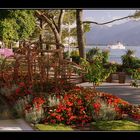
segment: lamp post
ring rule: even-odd
[[[68,22],[68,57],[70,60],[70,22]]]

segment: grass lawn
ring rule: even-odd
[[[113,121],[104,121],[94,122],[92,123],[93,127],[94,128],[98,130],[133,130],[131,131],[135,130],[133,131],[140,130],[140,124],[135,123],[127,120],[115,120]]]
[[[112,130],[116,131],[114,130],[118,131],[121,130],[119,131],[127,130],[125,131],[129,130],[133,131],[140,130],[140,124],[135,123],[131,121],[125,120],[115,120],[113,121],[103,121],[93,122],[91,126],[92,126],[91,129],[91,130],[95,131],[93,130],[97,130],[102,131],[102,130],[107,131],[114,131]],[[68,126],[61,124],[50,125],[42,124],[36,124],[35,127],[39,130],[46,131],[50,131],[54,130],[57,131],[55,130],[65,131],[69,130],[70,131],[75,130],[69,126]]]
[[[36,124],[35,127],[40,130],[45,131],[58,130],[64,130],[62,131],[67,130],[65,131],[70,130],[72,131],[73,130],[70,126],[66,126],[62,124],[56,125],[58,124],[53,125],[55,124],[51,125],[39,124]]]

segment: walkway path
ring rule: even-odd
[[[97,90],[99,90],[105,92],[110,93],[119,97],[133,104],[140,104],[140,88],[131,87],[130,84],[130,83],[121,84],[117,83],[104,83],[98,87],[97,86]],[[92,84],[87,82],[86,83],[78,84],[76,85],[78,85],[86,87],[92,87]]]
[[[28,124],[27,122],[22,119],[14,119],[13,111],[10,106],[11,105],[7,104],[7,102],[5,98],[0,94],[0,131],[27,131],[31,130],[29,131],[33,130]]]
[[[32,127],[31,127],[22,119],[14,119],[16,120],[12,119],[10,120],[0,120],[0,131],[32,131],[33,130]]]

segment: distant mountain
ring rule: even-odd
[[[96,44],[113,44],[119,41],[125,45],[140,46],[140,21],[136,21],[132,20],[118,25],[114,25],[110,27],[106,25],[101,26],[97,25],[93,25],[90,31],[91,32],[86,33],[86,43],[87,45]]]

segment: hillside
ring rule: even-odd
[[[110,27],[105,25],[101,26],[97,25],[93,25],[90,31],[91,32],[86,33],[86,43],[87,45],[94,44],[108,44],[117,43],[115,42],[119,41],[126,45],[139,46],[140,44],[140,21],[129,21],[118,25],[114,25]]]

